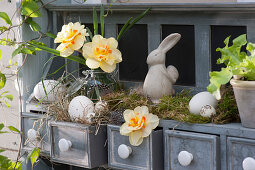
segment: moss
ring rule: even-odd
[[[156,114],[159,118],[164,119],[170,119],[179,121],[183,122],[196,123],[214,123],[218,124],[234,122],[238,122],[240,121],[236,104],[232,88],[228,87],[223,89],[222,99],[220,100],[217,108],[216,109],[217,114],[211,118],[203,117],[199,115],[191,114],[188,108],[190,99],[192,98],[190,91],[184,90],[174,96],[164,96],[160,101],[158,105],[153,104],[152,102],[142,95],[137,92],[129,92],[121,91],[109,94],[102,98],[109,103],[110,109],[114,111],[117,110],[129,109],[133,109],[138,106],[143,106],[141,105],[148,106],[151,113]]]

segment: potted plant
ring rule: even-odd
[[[216,71],[210,72],[210,85],[207,87],[208,91],[212,93],[217,99],[221,99],[220,90],[221,85],[227,84],[229,82],[233,87],[236,100],[242,124],[245,127],[251,128],[255,128],[255,117],[254,113],[255,107],[255,44],[251,43],[247,44],[246,35],[247,34],[243,34],[233,40],[233,45],[229,47],[229,42],[230,36],[226,38],[224,42],[226,46],[222,48],[218,48],[215,50],[221,52],[222,57],[217,60],[217,64],[222,64],[223,62],[226,66],[225,68],[221,68],[221,71]],[[241,51],[241,48],[246,45],[246,49],[249,53]]]

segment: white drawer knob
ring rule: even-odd
[[[243,170],[255,170],[255,159],[251,157],[248,157],[244,159],[242,164],[243,168]]]
[[[178,155],[178,159],[179,163],[183,166],[187,166],[190,165],[190,164],[193,159],[193,155],[190,153],[186,151],[181,151]]]
[[[71,141],[67,140],[63,138],[61,139],[60,139],[58,144],[59,146],[59,148],[61,152],[65,152],[69,150],[70,149],[72,145]]]
[[[30,141],[34,141],[38,139],[37,138],[39,135],[37,131],[33,129],[29,129],[27,132],[27,137]]]
[[[119,157],[123,159],[127,159],[132,152],[132,151],[131,147],[128,146],[124,144],[121,144],[118,148],[118,153]]]

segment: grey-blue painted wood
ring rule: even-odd
[[[228,164],[228,170],[240,170],[244,169],[242,167],[243,160],[248,157],[250,157],[255,158],[255,140],[245,139],[242,138],[228,137],[227,142],[228,148],[227,146]]]
[[[208,135],[196,133],[176,131],[177,130],[165,130],[165,157],[166,165],[165,169],[170,170],[220,170],[220,156],[219,152],[220,148],[219,141],[219,137],[215,135]],[[185,166],[181,165],[178,160],[178,156],[181,151],[187,151],[193,155],[193,159],[189,165]]]
[[[22,149],[25,150],[30,151],[34,148],[36,147],[40,147],[41,148],[41,152],[47,156],[49,156],[51,146],[49,138],[49,134],[48,121],[49,117],[47,117],[47,115],[38,114],[34,113],[25,113],[23,112],[21,117],[22,131]],[[33,129],[39,133],[39,136],[37,140],[31,140],[29,139],[27,134],[30,129]]]
[[[79,167],[92,168],[107,164],[107,150],[106,141],[107,137],[106,130],[106,126],[102,125],[98,130],[93,126],[87,126],[76,123],[64,122],[50,122],[51,142],[51,151],[50,155],[52,160],[61,163],[77,166]],[[72,145],[70,149],[64,152],[59,150],[59,143],[60,139],[65,139],[71,141]]]
[[[163,170],[163,137],[162,130],[159,130],[153,131],[151,135],[143,140],[143,143],[137,147],[130,145],[129,141],[128,136],[122,136],[119,131],[120,126],[113,125],[109,125],[107,126],[108,140],[108,163],[109,167],[113,168],[122,169],[127,169],[132,170],[136,169],[143,170]],[[118,147],[122,144],[124,144],[130,147],[131,147],[132,151],[131,155],[126,159],[122,159],[118,154]]]

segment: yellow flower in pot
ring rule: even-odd
[[[220,90],[221,85],[227,84],[229,81],[233,87],[236,100],[242,124],[244,127],[255,128],[255,117],[254,113],[255,107],[255,50],[255,44],[247,43],[246,50],[250,52],[250,56],[245,52],[241,52],[241,48],[246,45],[247,41],[246,38],[246,34],[243,34],[233,40],[233,45],[229,47],[229,41],[230,37],[227,37],[224,42],[226,46],[223,48],[217,48],[216,51],[220,51],[222,56],[218,59],[217,64],[222,64],[223,62],[226,66],[226,68],[222,68],[220,72],[216,71],[210,73],[210,85],[207,87],[208,91],[212,93],[217,99],[221,99]]]
[[[130,109],[125,110],[123,114],[125,121],[125,122],[120,128],[120,134],[125,136],[129,136],[129,140],[131,145],[135,146],[139,146],[143,141],[144,136],[145,137],[148,137],[151,133],[153,129],[154,129],[158,126],[159,122],[159,118],[157,116],[150,113],[147,106],[139,106],[132,110],[128,110]]]
[[[86,64],[89,68],[94,69],[99,68],[99,67],[104,71],[108,73],[110,73],[114,71],[116,67],[116,64],[121,62],[122,61],[122,57],[121,52],[117,49],[118,45],[118,41],[113,38],[112,37],[107,39],[102,37],[101,35],[95,35],[92,40],[92,42],[85,43],[82,49],[83,53],[83,57],[84,56],[86,60]]]
[[[89,36],[86,29],[84,29],[85,26],[80,24],[79,22],[74,23],[74,25],[71,21],[68,25],[63,25],[61,32],[58,33],[57,36],[54,41],[56,43],[61,43],[57,48],[56,50],[60,51],[60,55],[64,57],[67,57],[71,55],[74,51],[75,50],[79,50],[83,45],[86,39],[86,38],[84,37]]]

